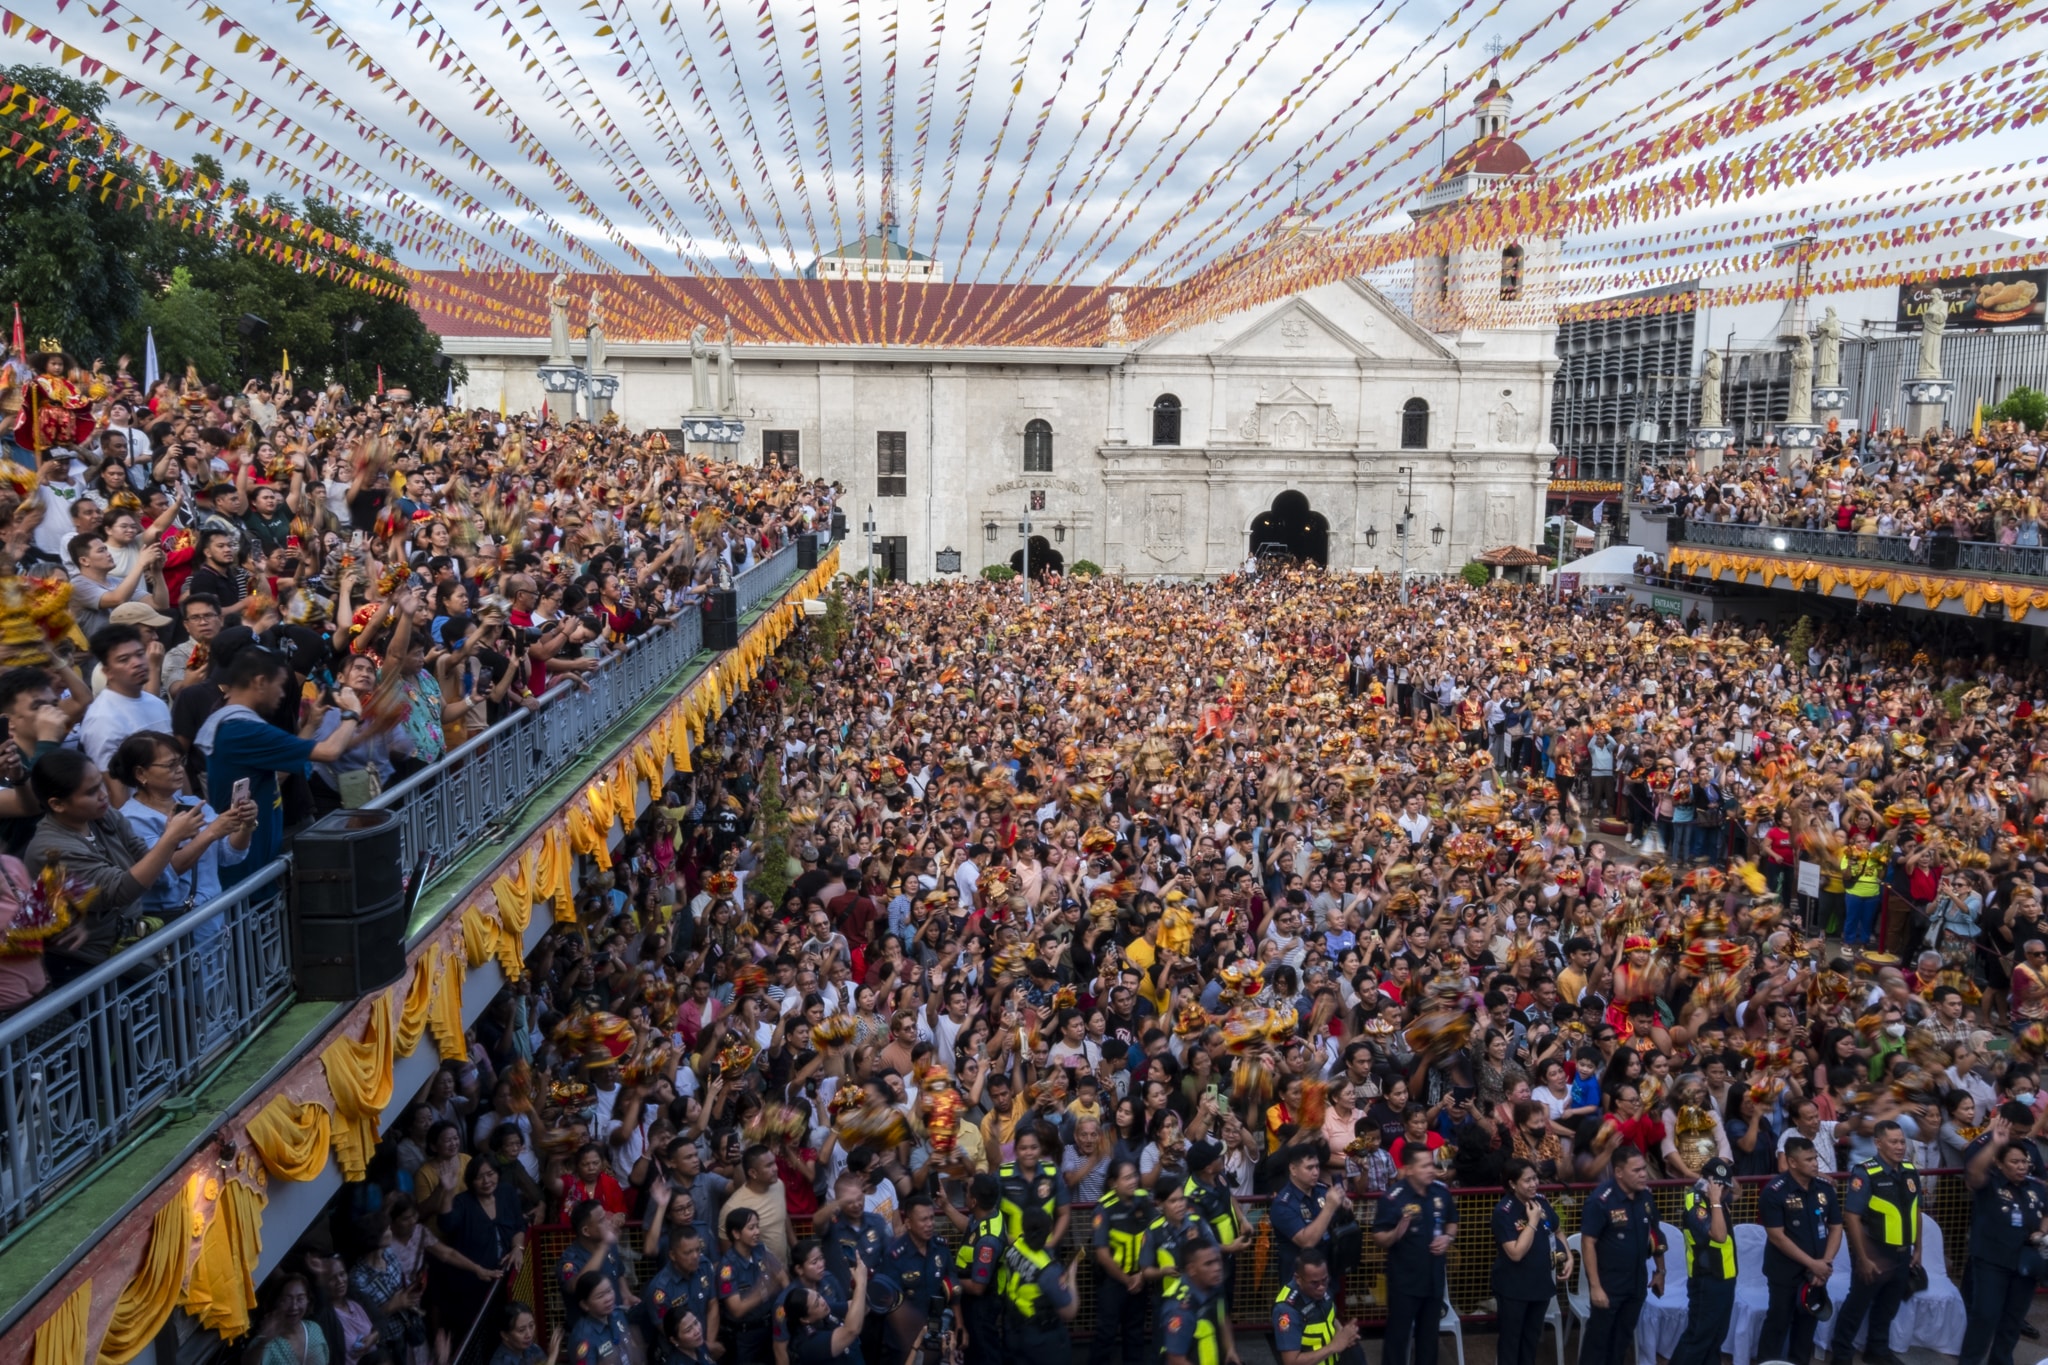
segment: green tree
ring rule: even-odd
[[[1492,579],[1492,572],[1488,566],[1475,560],[1466,562],[1460,572],[1462,579],[1469,585],[1476,588],[1485,587]]]
[[[153,330],[157,349],[166,374],[180,374],[186,360],[194,364],[203,378],[225,381],[233,377],[229,352],[224,343],[219,296],[194,285],[189,266],[175,266],[168,287],[160,294],[143,298],[139,323]],[[130,344],[131,352],[140,354],[140,344]]]
[[[2002,402],[1987,412],[1987,417],[1997,420],[2020,422],[2027,431],[2038,431],[2048,428],[2048,393],[2026,386],[2018,386],[2011,391]]]

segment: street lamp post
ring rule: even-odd
[[[1413,466],[1400,466],[1396,472],[1406,476],[1403,514],[1396,528],[1400,551],[1400,567],[1399,600],[1404,607],[1410,603],[1408,555],[1413,512],[1412,505]]]
[[[875,591],[874,592],[876,540],[877,526],[873,507],[871,503],[862,527],[867,547],[866,568],[868,607],[871,613],[874,607]]]

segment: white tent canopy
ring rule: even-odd
[[[1614,545],[1566,563],[1557,572],[1577,574],[1581,585],[1585,586],[1632,581],[1636,562],[1642,556],[1650,552],[1643,548],[1631,545]]]

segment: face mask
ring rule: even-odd
[[[2035,1096],[2033,1091],[2022,1091],[2014,1092],[2011,1098],[2015,1102],[2026,1105],[2032,1105]]]
[[[1905,1034],[1906,1028],[1902,1021],[1885,1026],[1888,1035],[1894,1038],[1902,1038]]]

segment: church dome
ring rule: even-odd
[[[1468,173],[1492,176],[1534,175],[1536,170],[1533,158],[1513,139],[1501,135],[1479,139],[1461,148],[1449,158],[1444,171],[1445,178],[1450,178]]]

